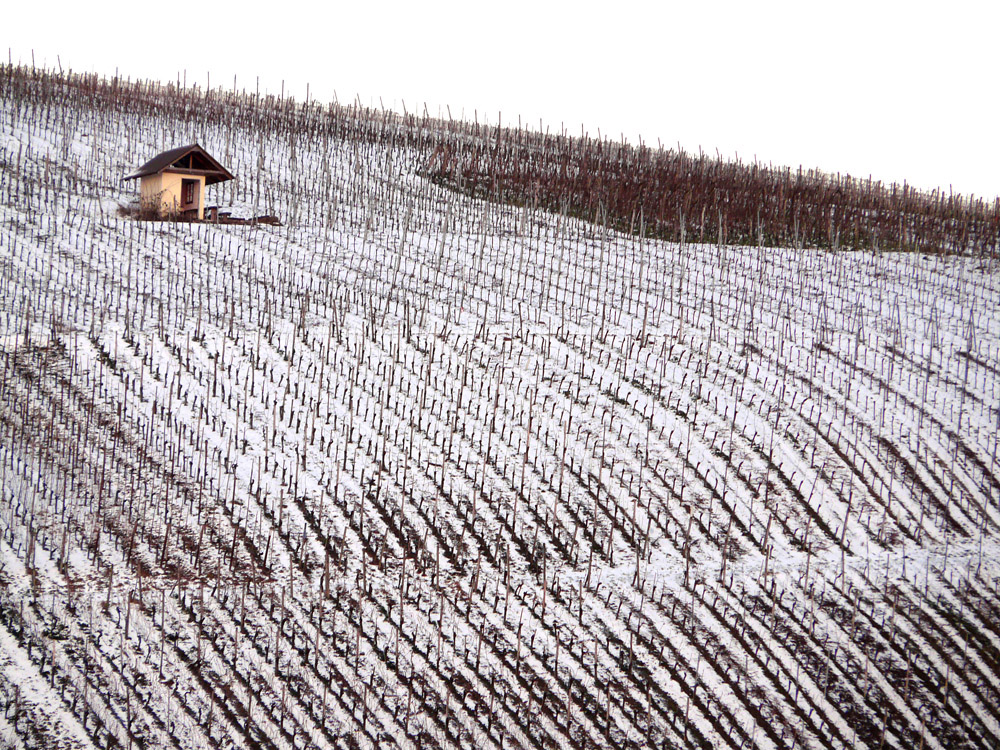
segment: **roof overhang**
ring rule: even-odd
[[[136,171],[123,179],[128,180],[135,179],[165,172],[204,176],[207,185],[234,179],[233,175],[198,144],[193,144],[163,152],[147,162]]]

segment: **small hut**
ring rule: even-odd
[[[203,220],[205,209],[205,188],[209,185],[233,179],[233,175],[197,144],[167,150],[147,162],[124,180],[140,179],[140,199],[142,210],[166,218],[182,218]]]

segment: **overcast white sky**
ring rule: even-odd
[[[35,2],[7,3],[0,26],[0,40],[16,61],[56,67],[58,55],[64,68],[138,77],[205,83],[254,89],[259,75],[262,89],[304,97],[308,82],[312,97],[345,101],[358,96],[364,104],[442,112],[448,104],[454,116],[516,122],[580,131],[668,145],[783,165],[813,167],[886,181],[905,179],[923,189],[942,187],[992,198],[1000,194],[1000,1],[952,0],[897,2],[842,0],[836,2],[695,0],[641,3],[627,0],[600,3],[517,0],[483,3],[434,0],[419,2],[181,1]]]

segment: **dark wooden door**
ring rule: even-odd
[[[199,181],[191,179],[182,179],[181,206],[182,210],[196,209],[198,206],[198,193]]]

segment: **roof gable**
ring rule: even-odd
[[[233,175],[196,143],[163,152],[152,158],[132,174],[123,179],[130,180],[166,171],[200,175],[205,175],[206,186],[235,178]]]

